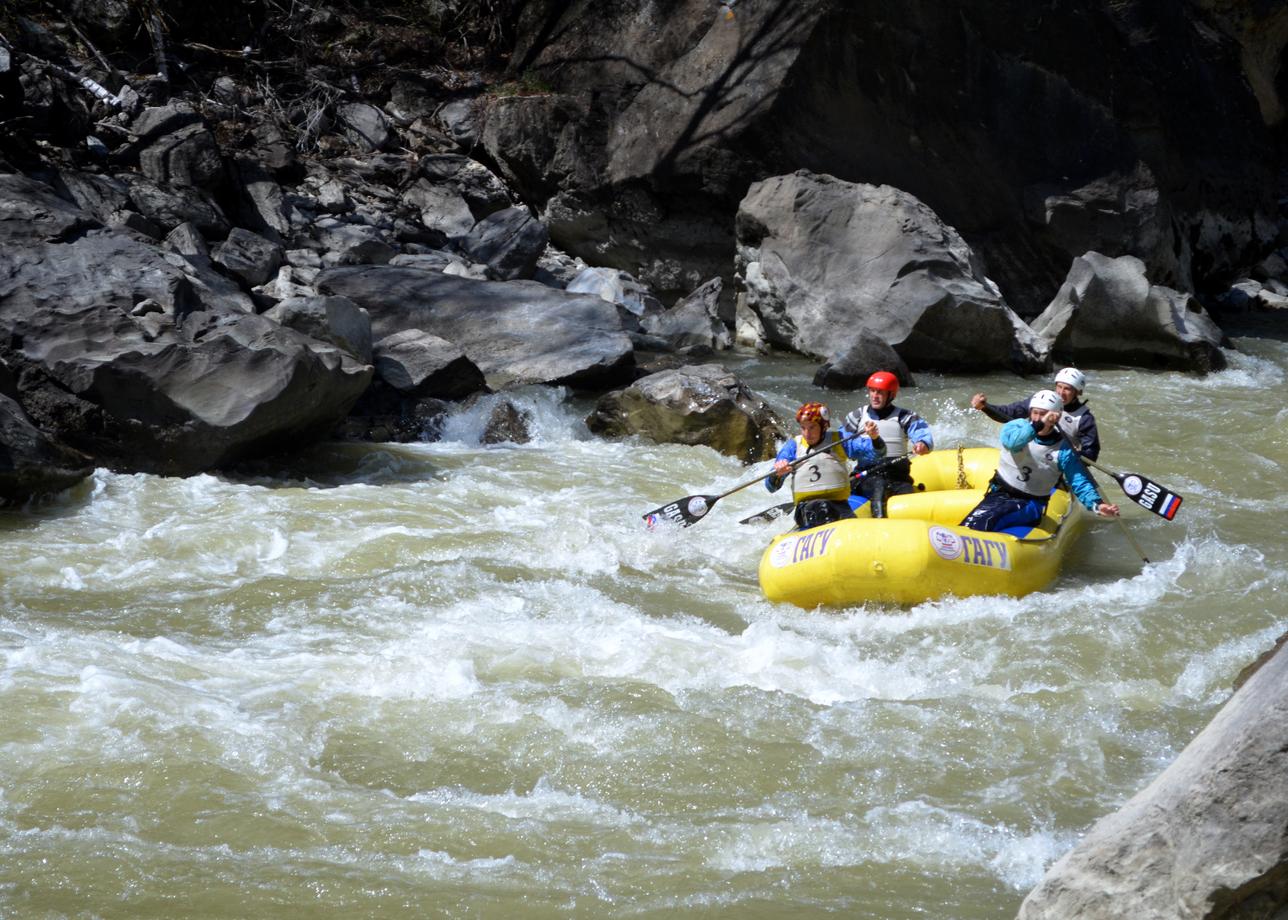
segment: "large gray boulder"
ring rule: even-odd
[[[96,228],[95,221],[39,183],[10,174],[0,179],[0,356],[15,373],[14,396],[39,430],[113,468],[179,474],[207,470],[324,437],[347,412],[371,379],[372,368],[333,347],[254,314],[250,299],[196,256],[185,256],[145,244],[127,233]]]
[[[476,223],[466,235],[457,242],[457,247],[474,261],[486,264],[499,280],[527,279],[533,277],[539,257],[549,241],[549,230],[542,222],[532,217],[525,207],[509,207],[491,214]]]
[[[564,384],[589,387],[604,386],[629,378],[634,365],[632,343],[622,329],[615,307],[592,295],[568,294],[531,281],[494,282],[474,280],[422,269],[390,266],[354,266],[329,269],[318,276],[316,283],[321,292],[346,296],[369,311],[376,340],[406,329],[421,329],[458,345],[472,362],[484,372],[493,388],[533,383]]]
[[[362,363],[372,363],[373,349],[371,321],[367,312],[346,297],[303,296],[284,299],[264,313],[266,317],[313,338],[330,343],[344,350]]]
[[[609,302],[616,303],[637,318],[662,312],[663,306],[647,287],[629,274],[617,269],[601,267],[587,267],[579,272],[566,286],[567,292],[593,294]]]
[[[771,408],[732,373],[718,364],[685,366],[644,376],[627,387],[602,396],[585,422],[592,432],[608,437],[643,436],[656,442],[706,446],[749,463],[773,457],[785,431]]]
[[[161,227],[165,233],[184,223],[192,223],[208,236],[217,237],[225,235],[229,229],[229,222],[218,204],[203,190],[194,188],[178,189],[141,177],[131,176],[127,180],[131,201],[138,211]]]
[[[372,369],[339,350],[255,314],[195,312],[176,320],[171,314],[153,312],[135,317],[118,306],[99,304],[32,309],[22,315],[0,312],[0,340],[11,343],[5,357],[20,374],[19,400],[39,428],[111,468],[184,476],[298,446],[325,437],[346,414],[370,382]]]
[[[1169,367],[1206,373],[1227,366],[1220,347],[1226,339],[1220,329],[1193,296],[1150,283],[1143,261],[1130,255],[1114,258],[1090,251],[1074,261],[1066,281],[1045,311],[1033,321],[1033,330],[1047,341],[1054,357],[1061,362],[1085,364],[1104,362]]]
[[[276,276],[283,259],[284,251],[282,245],[243,228],[233,228],[228,237],[214,249],[212,259],[224,267],[227,272],[240,279],[249,287],[262,285]]]
[[[481,371],[468,359],[460,348],[446,340],[418,329],[406,329],[380,339],[374,346],[374,364],[378,377],[404,397],[416,399],[427,397],[443,399],[456,399],[485,389],[485,379]]]
[[[339,106],[336,111],[337,118],[344,127],[346,136],[351,144],[359,150],[368,152],[382,150],[389,145],[393,137],[393,129],[387,114],[374,106],[366,103],[354,102]]]
[[[648,334],[665,340],[669,346],[676,349],[698,347],[717,349],[727,349],[733,345],[733,332],[720,318],[720,299],[723,289],[723,281],[717,277],[709,280],[673,306],[662,312],[645,316],[641,322],[641,329]]]
[[[831,358],[817,369],[813,382],[815,386],[839,390],[855,390],[864,388],[869,377],[877,371],[887,371],[895,374],[901,387],[915,386],[913,375],[894,349],[880,339],[870,334],[864,334],[848,348]]]
[[[224,168],[220,149],[213,133],[198,113],[187,104],[178,102],[163,106],[146,108],[135,118],[130,127],[135,139],[131,142],[143,174],[156,183],[187,188],[214,188],[222,182]]]
[[[1178,918],[1222,918],[1226,920],[1270,920],[1288,915],[1288,653],[1280,650],[1241,686],[1210,723],[1153,782],[1118,811],[1096,823],[1075,848],[1054,864],[1021,906],[1018,920],[1174,920]]]
[[[7,317],[41,309],[69,310],[92,305],[115,305],[128,312],[140,301],[153,298],[169,313],[180,315],[198,310],[253,312],[253,303],[236,285],[200,262],[146,244],[127,233],[96,228],[96,220],[57,196],[49,186],[20,176],[0,174],[0,254],[0,299]]]
[[[1043,369],[1047,357],[1042,343],[1007,304],[961,236],[912,195],[890,187],[850,183],[802,171],[753,184],[737,213],[738,265],[747,291],[746,304],[759,316],[769,343],[823,359],[845,350],[866,332],[888,343],[913,367],[980,369],[1008,366],[1021,373]]]

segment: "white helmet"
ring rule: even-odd
[[[1038,408],[1047,411],[1060,411],[1063,407],[1063,402],[1056,392],[1047,389],[1043,389],[1036,392],[1031,398],[1029,404],[1030,409]]]
[[[1080,393],[1085,389],[1085,375],[1079,370],[1073,367],[1065,367],[1058,371],[1054,378],[1054,383],[1065,383]]]

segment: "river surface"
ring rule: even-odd
[[[1230,369],[1208,377],[1126,370],[1092,371],[1088,391],[1102,431],[1104,465],[1145,474],[1185,496],[1171,524],[1125,501],[1114,483],[1099,477],[1149,559],[1144,565],[1115,523],[1095,523],[1051,589],[1022,599],[970,598],[901,609],[874,605],[812,613],[766,602],[757,590],[756,562],[774,529],[736,523],[776,501],[758,486],[730,495],[692,529],[648,534],[639,515],[684,494],[721,492],[758,473],[704,448],[593,440],[580,421],[590,404],[551,390],[520,390],[516,399],[533,413],[535,440],[526,446],[479,446],[483,406],[453,418],[444,442],[418,445],[326,445],[251,472],[180,479],[103,472],[47,506],[0,516],[0,917],[615,918],[1008,918],[1054,860],[1164,768],[1229,697],[1234,676],[1288,628],[1288,554],[1282,517],[1288,459],[1285,337],[1237,335]],[[928,418],[941,448],[996,444],[997,425],[963,407],[980,387],[996,402],[1021,398],[1043,381],[1004,375],[922,375],[898,400]],[[786,415],[804,398],[824,398],[840,413],[858,397],[813,390],[810,362],[742,355],[727,362]]]

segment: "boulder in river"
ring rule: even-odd
[[[374,336],[379,339],[406,329],[421,329],[456,344],[486,376],[492,388],[535,383],[592,387],[607,386],[629,379],[634,366],[633,345],[621,326],[616,307],[593,295],[569,294],[533,281],[496,282],[472,280],[425,269],[392,266],[356,266],[328,269],[316,278],[319,291],[348,297],[370,312]]]
[[[1112,258],[1093,251],[1075,260],[1063,286],[1046,310],[1033,322],[1033,330],[1047,340],[1057,360],[1081,363],[1107,362],[1176,368],[1204,373],[1226,367],[1226,360],[1220,349],[1226,337],[1194,296],[1149,283],[1144,263],[1133,255]]]
[[[884,370],[895,374],[901,387],[915,386],[913,375],[894,349],[873,334],[865,333],[849,347],[819,367],[813,379],[814,386],[840,390],[855,390],[864,388],[869,377],[875,372]]]
[[[0,393],[0,504],[20,503],[36,496],[61,491],[74,485],[92,472],[93,464],[90,458],[53,441],[36,428],[27,417],[18,402]]]
[[[377,340],[374,347],[376,374],[386,383],[405,397],[418,398],[428,396],[443,399],[456,399],[486,389],[484,376],[459,347],[445,339],[411,327]]]
[[[996,285],[984,275],[980,262],[958,233],[915,197],[892,187],[851,183],[802,170],[753,184],[740,206],[737,219],[738,264],[747,292],[746,302],[762,322],[769,343],[819,358],[838,354],[867,332],[891,345],[913,367],[985,369],[1005,366],[1020,372],[1035,372],[1045,368],[1044,344],[1006,304]]]
[[[194,312],[179,318],[162,311],[135,316],[115,305],[98,304],[33,310],[25,316],[0,316],[0,340],[11,342],[6,358],[19,374],[19,398],[28,415],[44,431],[111,468],[176,475],[197,473],[304,444],[325,437],[346,414],[370,381],[373,370],[342,351],[254,314]]]
[[[723,289],[723,282],[718,276],[700,286],[689,295],[664,312],[645,316],[641,323],[642,330],[646,333],[660,338],[673,348],[705,347],[712,350],[730,348],[733,342],[733,332],[720,317],[720,299]]]
[[[732,373],[717,364],[705,364],[666,370],[641,378],[629,386],[603,396],[585,421],[592,432],[611,437],[641,435],[657,442],[707,446],[748,463],[772,458],[785,434],[782,424],[769,406]]]

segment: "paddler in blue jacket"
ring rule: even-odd
[[[983,499],[961,522],[961,526],[981,531],[997,531],[1013,527],[1032,527],[1040,522],[1052,492],[1063,476],[1078,501],[1101,517],[1116,517],[1120,511],[1116,505],[1105,503],[1076,453],[1068,447],[1058,428],[1062,416],[1063,400],[1053,390],[1039,390],[1029,401],[1029,418],[1008,421],[1002,428],[998,468]]]
[[[856,463],[851,486],[852,496],[848,502],[854,508],[870,500],[872,517],[885,517],[885,501],[888,496],[912,493],[914,489],[909,464],[894,462],[910,454],[923,455],[933,450],[933,439],[929,425],[916,413],[895,405],[893,401],[900,391],[896,374],[886,371],[876,371],[866,381],[868,403],[847,415],[840,432],[843,436],[863,430],[868,421],[876,424],[891,462],[872,470],[873,464],[862,461]]]
[[[817,402],[808,402],[799,408],[795,416],[802,433],[784,443],[777,454],[773,472],[763,481],[770,492],[776,492],[790,474],[797,527],[804,529],[855,516],[848,503],[850,491],[847,459],[853,459],[867,466],[885,456],[885,450],[875,423],[869,421],[865,427],[866,434],[843,438],[839,432],[829,432],[830,418],[827,406]],[[820,451],[792,471],[793,462],[815,450]],[[818,450],[828,444],[830,449]]]

